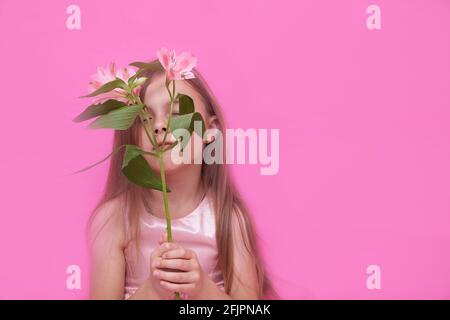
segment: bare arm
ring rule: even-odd
[[[89,229],[88,240],[89,238],[89,251],[91,259],[91,272],[90,299],[124,299],[125,265],[124,249],[125,247],[125,237],[123,225],[121,217],[118,211],[118,199],[112,199],[101,206],[93,219]],[[151,299],[150,290],[144,287],[138,289],[131,298]]]
[[[90,299],[124,299],[124,289],[126,270],[126,263],[124,254],[124,250],[126,246],[126,240],[123,223],[123,219],[117,209],[119,208],[118,199],[114,199],[102,205],[99,209],[94,218],[90,227],[88,236],[91,261],[91,280]],[[142,283],[142,285],[127,299],[134,300],[160,300],[164,291],[154,289],[151,277]],[[167,249],[159,246],[152,254],[152,258],[161,254]]]
[[[105,203],[99,208],[94,217],[90,226],[88,235],[89,245],[89,250],[91,261],[91,272],[90,295],[90,299],[123,299],[125,271],[125,261],[122,249],[124,244],[124,235],[119,213],[117,211],[117,199],[113,199]]]
[[[230,290],[230,294],[227,294],[218,288],[216,284],[207,276],[205,274],[205,281],[203,282],[203,286],[200,292],[195,298],[196,299],[204,300],[211,299],[226,300],[230,299],[241,300],[254,300],[258,299],[258,285],[256,267],[252,254],[247,251],[244,241],[247,237],[240,231],[245,229],[243,218],[239,215],[233,215],[231,229],[233,233],[234,267],[234,277],[231,289]]]

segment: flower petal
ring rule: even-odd
[[[170,59],[170,54],[169,50],[165,47],[161,47],[157,52],[157,56],[159,61],[166,71],[167,70],[169,69]]]
[[[176,64],[174,67],[175,72],[180,72],[180,73],[184,72],[188,72],[192,70],[196,65],[197,61],[197,58],[190,53],[186,52],[182,52],[176,59]]]

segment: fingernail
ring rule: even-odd
[[[159,276],[159,273],[156,269],[154,272],[154,276]]]

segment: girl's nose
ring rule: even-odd
[[[155,120],[153,128],[156,135],[157,134],[164,134],[165,131],[167,131],[166,124],[167,126],[167,117],[155,117]]]
[[[155,134],[163,133],[167,130],[166,127],[155,127],[154,130]]]

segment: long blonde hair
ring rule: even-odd
[[[218,252],[218,265],[223,275],[225,293],[230,293],[234,276],[233,263],[236,254],[233,249],[233,234],[231,230],[232,215],[237,215],[241,234],[244,241],[245,248],[250,256],[254,259],[256,267],[259,292],[258,299],[276,299],[280,298],[267,275],[266,269],[256,241],[257,235],[248,209],[237,189],[230,174],[226,164],[208,164],[202,163],[201,180],[206,190],[211,191],[213,207],[215,211],[216,221],[216,240]],[[139,222],[140,208],[139,202],[144,193],[145,189],[131,182],[122,174],[121,170],[124,148],[122,148],[111,157],[109,170],[105,187],[102,196],[91,214],[88,225],[92,222],[93,218],[103,204],[108,201],[119,196],[123,199],[120,210],[125,224],[128,241],[134,239],[137,247],[139,247],[140,226]],[[204,100],[208,114],[217,116],[219,131],[225,133],[225,120],[218,102],[205,80],[198,70],[194,67],[193,72],[196,78],[184,80],[196,90]],[[132,126],[126,130],[114,130],[113,150],[124,144],[141,145],[140,124],[137,117]],[[141,98],[143,102],[146,89],[155,71],[145,73],[148,79],[141,89]]]

